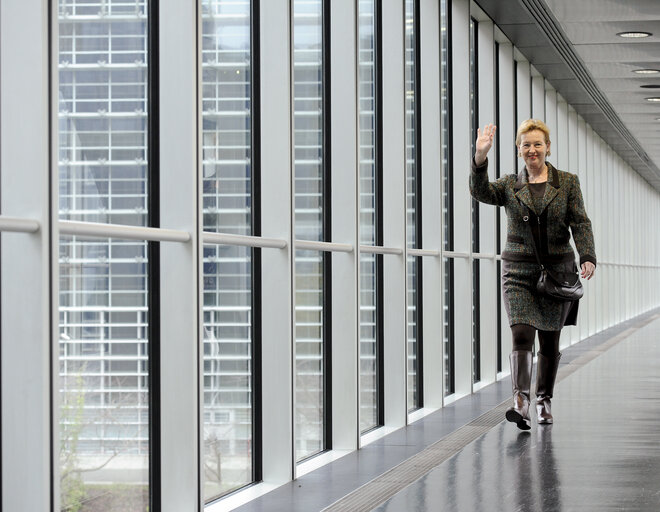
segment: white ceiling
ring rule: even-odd
[[[634,69],[647,68],[660,69],[660,0],[546,0],[547,5],[561,25],[565,33],[597,84],[623,122],[658,167],[660,167],[660,120],[660,103],[653,104],[645,100],[646,97],[660,97],[660,75],[641,75],[634,73]],[[616,34],[626,31],[643,31],[653,33],[650,37],[638,39],[624,39]],[[658,89],[641,88],[642,85],[658,85]]]
[[[646,101],[646,97],[660,97],[660,89],[641,88],[642,85],[660,85],[660,75],[637,75],[632,70],[643,68],[660,69],[660,0],[475,0],[530,61],[565,98],[618,153],[651,184],[660,192],[660,104]],[[644,31],[652,33],[650,37],[639,39],[624,39],[616,34],[626,31]]]

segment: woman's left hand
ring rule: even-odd
[[[594,274],[595,270],[595,266],[592,262],[587,261],[581,264],[581,276],[582,278],[586,278],[588,280],[592,278]]]

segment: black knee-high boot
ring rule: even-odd
[[[513,406],[506,411],[506,419],[517,424],[518,428],[525,430],[531,429],[531,421],[529,413],[530,399],[530,389],[533,357],[531,351],[513,351],[510,355],[511,376],[512,380],[513,400]]]
[[[551,413],[551,399],[553,396],[553,391],[557,373],[559,361],[561,357],[561,352],[555,357],[547,357],[538,351],[536,393],[537,399],[536,403],[537,419],[538,424],[553,424],[553,417]]]

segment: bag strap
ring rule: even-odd
[[[528,225],[530,234],[532,239],[532,244],[534,252],[537,262],[541,268],[541,270],[545,270],[545,267],[541,261],[539,253],[531,224],[529,221],[532,215],[531,210],[525,204],[524,206],[527,211],[527,215],[523,216],[523,221]],[[537,214],[536,217],[540,227],[540,218]]]

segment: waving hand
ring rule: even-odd
[[[484,126],[483,133],[477,127],[477,137],[475,147],[475,163],[479,166],[483,164],[486,161],[487,155],[493,145],[494,135],[497,127],[493,124],[488,124]]]

